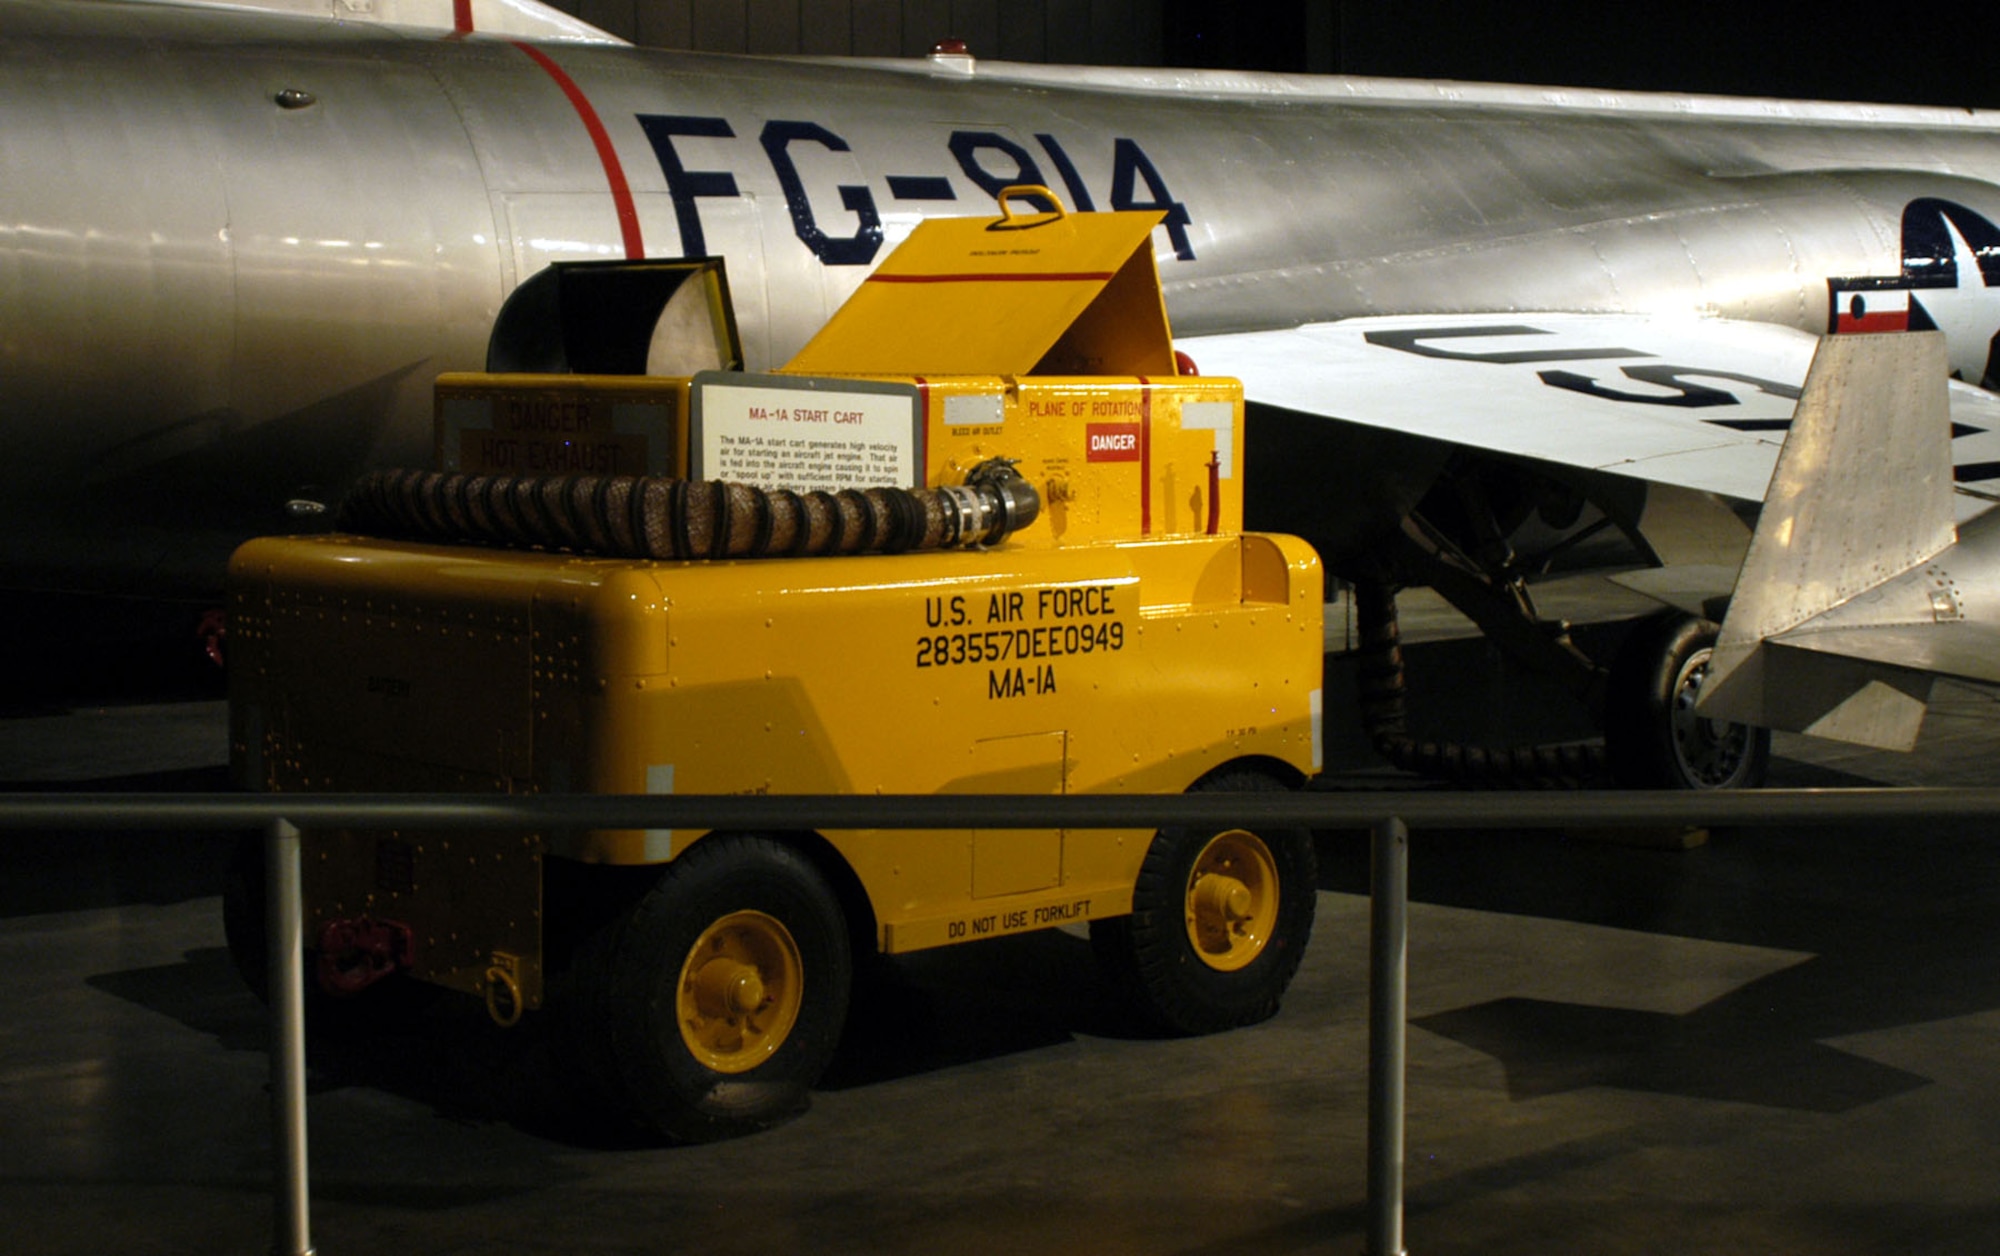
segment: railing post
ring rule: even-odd
[[[279,1256],[312,1256],[309,1221],[305,1080],[300,830],[280,817],[268,825],[265,854],[271,1057],[271,1094],[276,1206],[273,1251]]]
[[[1391,817],[1375,823],[1372,842],[1368,1105],[1367,1256],[1403,1256],[1403,1198],[1406,1026],[1408,829],[1401,818]]]

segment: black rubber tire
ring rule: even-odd
[[[615,928],[607,946],[585,946],[576,961],[597,971],[576,973],[579,1012],[599,1022],[603,1037],[599,1056],[614,1075],[596,1079],[597,1090],[629,1101],[631,1114],[643,1127],[678,1142],[703,1142],[758,1130],[790,1118],[808,1106],[810,1089],[830,1062],[841,1035],[853,979],[848,934],[837,898],[812,863],[795,848],[768,837],[723,834],[706,837],[666,867],[659,880]],[[798,952],[800,1000],[795,1019],[766,1059],[745,1071],[719,1072],[698,1058],[683,1035],[678,1012],[681,980],[698,939],[718,923],[737,913],[757,913],[781,923]]]
[[[246,834],[236,841],[225,869],[222,896],[223,929],[227,951],[238,976],[260,1001],[269,1001],[269,963],[264,838]]]
[[[1197,858],[1226,828],[1160,830],[1152,840],[1135,884],[1133,914],[1091,922],[1091,942],[1108,979],[1151,1027],[1175,1034],[1206,1034],[1260,1022],[1276,1013],[1310,938],[1316,908],[1317,866],[1312,836],[1304,829],[1232,830],[1252,834],[1270,854],[1276,875],[1277,900],[1275,922],[1254,960],[1232,971],[1220,971],[1201,957],[1191,936],[1187,916]],[[1278,791],[1287,787],[1263,772],[1224,768],[1198,781],[1189,792]]]
[[[1693,706],[1720,628],[1712,621],[1677,613],[1655,616],[1636,625],[1615,658],[1606,686],[1606,762],[1615,783],[1624,788],[1693,790],[1755,788],[1763,783],[1769,764],[1771,739],[1769,729],[1710,720],[1694,715]]]

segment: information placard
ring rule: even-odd
[[[832,491],[879,486],[921,487],[922,459],[919,394],[915,384],[709,371],[694,377],[690,477],[804,491]]]
[[[435,465],[447,472],[500,475],[675,475],[680,468],[678,432],[684,402],[679,381],[637,381],[587,385],[514,382],[505,376],[445,376],[435,385]]]

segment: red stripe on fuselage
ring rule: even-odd
[[[1880,313],[1866,314],[1858,318],[1844,313],[1837,316],[1835,329],[1837,334],[1904,332],[1909,331],[1909,313],[1907,309],[1898,309]]]
[[[575,82],[542,50],[530,44],[517,42],[514,46],[534,61],[554,80],[573,106],[596,148],[614,203],[627,259],[644,258],[645,253],[633,196],[614,147],[595,109]]]
[[[454,0],[453,10],[454,24],[454,36],[462,37],[473,33],[472,0]]]

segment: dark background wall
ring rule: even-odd
[[[1038,62],[1240,68],[1989,107],[2000,106],[2000,75],[1993,71],[2000,4],[1924,3],[1840,7],[1750,0],[1724,6],[1567,0],[1480,2],[1473,0],[731,0],[556,0],[559,6],[618,35],[649,45],[727,52],[918,56],[947,35],[964,38],[975,56]]]
[[[1712,5],[1657,3],[1453,3],[1448,0],[1354,0],[1338,5],[1339,58],[1348,72],[1678,91],[1973,106],[2000,105],[1993,39],[2000,30],[2000,6],[1914,0],[1895,4],[1769,3],[1752,0]]]
[[[1163,52],[1161,0],[553,0],[558,6],[604,29],[643,44],[705,51],[862,56],[920,56],[946,37],[964,38],[974,55],[1008,60],[1089,64],[1161,64]]]

